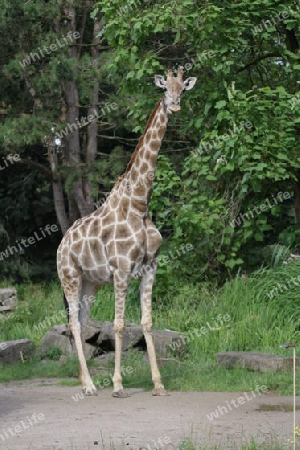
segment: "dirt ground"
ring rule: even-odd
[[[259,442],[272,440],[275,436],[281,443],[283,448],[288,448],[293,431],[292,397],[279,397],[269,393],[254,397],[251,393],[173,392],[168,397],[152,397],[151,392],[146,392],[139,389],[128,389],[130,397],[122,399],[112,398],[110,389],[102,389],[96,397],[81,397],[80,386],[70,387],[58,385],[56,380],[38,380],[0,384],[0,450],[80,450],[103,449],[161,450],[178,449],[185,438],[211,446],[222,442],[222,448],[229,448],[249,441],[252,435]],[[219,418],[214,418],[209,414],[214,411],[219,413]]]

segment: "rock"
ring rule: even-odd
[[[19,340],[15,340],[7,341],[0,343],[0,363],[14,363],[22,360],[20,352],[22,352],[23,358],[26,359],[33,354],[35,349],[34,345],[31,340],[25,339],[21,339]]]
[[[108,366],[110,367],[114,365],[115,357],[115,352],[113,351],[109,351],[111,352],[104,353],[95,357],[95,361],[99,363],[102,366]]]
[[[152,332],[157,358],[166,358],[170,353],[174,353],[179,355],[183,353],[185,348],[185,343],[184,336],[177,332],[168,330],[156,331],[155,330]]]
[[[12,288],[8,288],[0,289],[0,311],[7,311],[12,310],[16,307],[17,303],[17,292],[15,288],[11,287]]]
[[[101,322],[91,318],[88,322],[86,334],[86,357],[89,359],[94,356],[105,354],[115,350],[115,341],[114,324],[111,322]],[[71,332],[67,325],[56,325],[49,331],[45,335],[41,345],[41,352],[47,352],[48,349],[55,346],[60,348],[63,354],[67,355],[76,356],[77,352]],[[181,354],[185,347],[184,337],[178,333],[172,331],[165,330],[161,331],[153,331],[153,338],[158,358],[166,358],[170,353]],[[141,325],[133,324],[127,324],[123,337],[122,348],[122,352],[132,348],[146,350],[146,344]]]
[[[140,345],[143,348],[145,348],[145,343],[143,335],[142,326],[135,324],[127,324],[124,332],[122,346],[122,351],[126,351],[128,348],[135,347]],[[97,343],[101,349],[106,352],[108,351],[115,350],[115,339],[114,324],[111,322],[103,322],[102,325],[101,330],[98,336]]]
[[[65,355],[70,356],[77,356],[77,352],[74,340],[71,335],[69,328],[65,325],[59,325],[54,327],[46,333],[40,347],[40,351],[43,353],[47,353],[51,348],[56,347],[60,348],[61,352]],[[86,359],[90,359],[93,357],[96,350],[95,346],[88,343],[86,343]]]
[[[153,330],[152,334],[156,351],[158,357],[166,357],[171,352],[177,354],[181,354],[186,346],[182,335],[176,332],[167,330],[159,331]],[[141,325],[133,324],[127,324],[123,337],[122,347],[122,351],[126,351],[130,348],[139,348],[142,350],[146,350],[146,343]],[[115,336],[113,322],[104,322],[98,338],[97,343],[104,351],[108,351],[115,350]]]
[[[71,331],[68,325],[64,324],[60,324],[62,325],[56,325],[49,331],[52,331],[60,335],[62,335],[66,336],[71,337],[72,335]]]
[[[17,292],[15,288],[13,287],[9,287],[11,288],[1,288],[0,291],[0,303],[1,303],[5,300],[14,297],[16,298],[17,296]]]
[[[59,359],[59,364],[62,365],[66,364],[68,361],[68,357],[65,355],[61,355]]]
[[[291,370],[293,366],[293,358],[288,356],[274,355],[258,352],[244,352],[233,351],[229,352],[225,352],[216,354],[217,361],[220,366],[227,368],[239,367],[244,368],[249,370],[265,372],[270,371]],[[300,359],[298,356],[296,359],[296,366],[300,368]]]
[[[44,337],[39,350],[43,353],[47,353],[51,348],[55,347],[59,347],[62,353],[71,356],[76,356],[77,353],[74,340],[66,335],[60,334],[53,329],[48,331]]]
[[[89,342],[97,342],[99,334],[100,334],[102,327],[103,323],[95,319],[89,319],[87,324],[86,331],[86,341]]]
[[[122,350],[125,351],[133,347],[141,347],[142,349],[146,349],[146,344],[143,333],[142,326],[140,325],[132,324],[128,324],[126,327],[125,332],[123,338],[122,346]]]
[[[8,306],[4,305],[6,306],[0,306],[0,310],[1,312],[10,311],[13,309],[15,309],[11,306],[12,305]]]
[[[98,336],[96,344],[105,352],[108,351],[115,350],[115,343],[114,326],[112,322],[103,322],[102,325],[101,330]]]

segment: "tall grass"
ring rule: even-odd
[[[177,283],[166,293],[153,295],[153,329],[169,329],[181,332],[186,337],[180,357],[174,355],[170,348],[170,358],[178,360],[164,365],[161,370],[166,385],[169,389],[196,390],[243,390],[250,389],[257,384],[264,384],[283,393],[289,393],[291,385],[291,373],[276,374],[272,373],[252,373],[238,368],[230,371],[217,367],[215,353],[223,351],[259,351],[285,355],[289,355],[291,351],[282,349],[280,345],[288,341],[292,341],[299,345],[299,298],[300,290],[295,283],[287,283],[300,274],[300,260],[285,265],[279,264],[272,268],[259,270],[249,278],[238,278],[227,282],[220,290],[206,282],[195,286]],[[38,334],[34,326],[48,317],[52,317],[63,310],[61,287],[53,283],[48,285],[16,285],[20,302],[16,310],[7,320],[0,320],[0,341],[21,338],[29,338],[38,345],[41,341],[47,329],[42,334]],[[91,316],[102,321],[114,319],[114,299],[112,286],[99,289]],[[132,385],[148,387],[152,386],[149,368],[145,365],[142,353],[128,353],[125,364],[134,366],[134,371],[128,383]],[[126,322],[140,322],[140,306],[138,284],[133,282],[129,292],[126,308]],[[275,296],[270,294],[278,284],[290,287],[279,291]],[[56,323],[66,322],[61,313],[58,319],[50,322],[48,329]],[[159,289],[159,279],[157,279],[156,293]]]
[[[43,338],[43,334],[37,332],[35,325],[37,325],[47,317],[52,317],[63,309],[61,290],[57,283],[51,283],[47,284],[29,284],[15,285],[17,292],[19,301],[17,307],[8,317],[8,319],[0,319],[0,341],[25,338],[32,340],[35,344],[39,344]],[[45,331],[55,324],[55,319],[52,326],[52,321],[45,329]],[[6,286],[3,282],[1,286]]]

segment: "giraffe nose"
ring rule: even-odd
[[[172,101],[172,102],[168,109],[173,112],[179,111],[181,109],[180,105],[180,101],[178,100],[176,101]]]

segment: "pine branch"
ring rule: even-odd
[[[52,182],[53,180],[53,175],[51,171],[44,166],[44,165],[32,160],[28,159],[20,158],[17,162],[28,166],[29,167],[33,168],[38,170],[45,175],[48,180]]]

